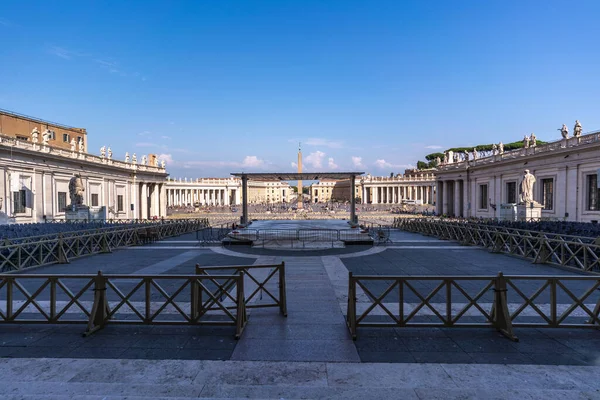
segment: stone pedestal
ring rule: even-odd
[[[518,217],[517,204],[513,203],[508,203],[500,205],[499,220],[506,221],[516,221]]]
[[[75,206],[65,212],[65,217],[67,221],[106,221],[106,214],[107,214],[105,206],[99,207],[89,207],[85,205],[81,205],[79,206]]]
[[[517,205],[517,219],[520,221],[537,221],[541,219],[543,206],[536,202],[532,202],[527,204],[521,204]]]
[[[90,218],[90,210],[88,206],[82,205],[76,206],[70,206],[65,212],[65,219],[68,221],[88,221]]]

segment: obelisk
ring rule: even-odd
[[[303,209],[303,193],[302,180],[298,180],[297,184],[298,190],[298,197],[297,208],[299,209]],[[298,161],[298,174],[302,173],[302,160],[301,145],[299,142]]]

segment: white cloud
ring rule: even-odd
[[[164,160],[168,165],[170,164],[174,164],[174,162],[171,154],[160,154],[156,156],[159,161],[163,161]]]
[[[171,139],[171,137],[166,135],[161,136],[162,139],[168,139],[166,140]]]
[[[379,159],[374,162],[375,166],[380,169],[409,169],[414,168],[416,167],[410,164],[393,164],[388,162],[383,159]]]
[[[73,57],[77,55],[78,54],[74,52],[58,46],[51,46],[47,49],[49,53],[58,57],[68,60],[72,59]]]
[[[441,149],[442,147],[443,146],[435,145],[429,145],[424,147],[427,149]]]
[[[338,166],[339,165],[335,164],[334,159],[330,157],[328,160],[328,166],[329,168],[334,170],[338,168]]]
[[[243,167],[260,167],[264,165],[264,161],[260,159],[256,156],[246,156],[243,161],[241,165]]]
[[[146,142],[139,142],[134,145],[137,147],[159,147],[156,143]]]
[[[150,136],[151,134],[151,132],[149,131],[141,131],[143,132],[139,132],[138,135],[139,136]]]
[[[352,162],[354,167],[361,168],[365,166],[362,163],[362,157],[356,156],[352,156]]]
[[[297,168],[298,166],[299,165],[295,162],[291,162],[291,167],[293,168]]]
[[[322,163],[323,159],[326,154],[326,153],[320,151],[316,151],[316,152],[311,153],[305,158],[305,162],[310,165],[314,168],[316,169],[318,168],[322,168]]]
[[[308,138],[304,144],[311,146],[320,146],[332,148],[342,148],[343,146],[343,142],[337,141],[333,141],[323,138]]]

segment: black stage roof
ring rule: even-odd
[[[292,173],[231,173],[231,175],[238,177],[246,176],[250,180],[276,180],[285,181],[292,180],[290,181],[309,180],[329,179],[338,180],[349,179],[354,176],[354,177],[359,176],[364,174],[364,172],[321,172],[299,173],[290,172]]]

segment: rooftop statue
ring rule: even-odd
[[[126,151],[125,158],[125,162],[128,163],[129,163],[130,159],[129,153],[127,152]]]
[[[106,150],[105,146],[102,146],[100,149],[100,154],[102,158],[105,158],[106,154]]]
[[[524,148],[529,148],[530,142],[530,138],[526,135],[525,134],[523,141]]]
[[[561,132],[561,134],[564,139],[568,139],[569,137],[569,131],[567,126],[565,125],[567,124],[563,124],[561,129],[559,129]]]
[[[51,135],[50,131],[47,129],[42,133],[42,137],[43,145],[46,146],[47,146]]]
[[[579,121],[580,120],[576,120],[573,133],[574,133],[574,137],[580,137],[582,133],[582,126]]]
[[[112,155],[113,155],[112,151],[110,147],[109,146],[107,151],[108,155],[108,158],[109,160],[112,159]]]
[[[37,128],[38,127],[34,127],[34,128],[31,133],[33,143],[37,143],[38,141],[39,132]]]
[[[83,153],[85,149],[83,140],[84,139],[80,140],[78,144],[79,144],[79,152],[82,153]]]
[[[531,141],[531,147],[536,147],[537,145],[537,139],[534,133],[532,133],[530,137]]]
[[[76,142],[74,138],[72,138],[70,142],[70,147],[72,152],[75,152],[76,144]]]
[[[498,148],[499,154],[503,154],[504,152],[504,146],[502,142],[501,141],[498,145]]]

